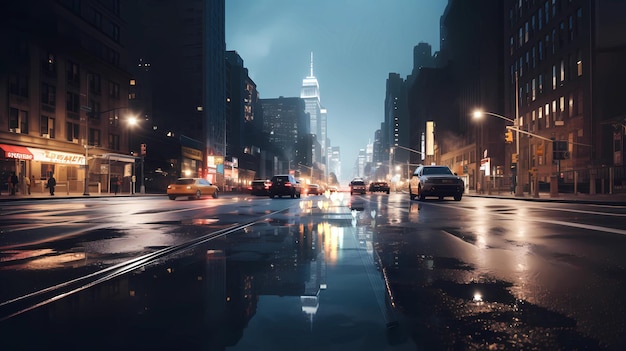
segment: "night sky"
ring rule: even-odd
[[[328,133],[332,146],[340,146],[342,156],[342,185],[346,184],[352,178],[354,165],[359,149],[364,149],[384,119],[384,104],[386,80],[390,72],[397,73],[404,78],[411,73],[413,65],[413,47],[422,41],[431,44],[434,53],[439,50],[439,21],[448,2],[443,0],[226,0],[226,49],[238,51],[262,98],[299,97],[302,81],[310,72],[310,52],[314,54],[314,73],[320,84],[321,105],[328,110]]]

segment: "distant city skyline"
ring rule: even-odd
[[[341,147],[342,185],[352,177],[354,165],[360,151],[372,140],[384,117],[385,83],[389,73],[397,73],[404,78],[411,73],[413,66],[413,48],[421,42],[431,44],[434,53],[439,50],[439,21],[447,4],[447,0],[398,0],[391,2],[355,1],[320,1],[312,5],[303,1],[273,0],[261,0],[252,2],[240,0],[227,0],[226,5],[226,49],[238,51],[250,76],[257,85],[261,98],[290,97],[299,97],[302,81],[310,72],[310,54],[314,52],[315,76],[319,83],[321,105],[328,110],[327,120],[328,136],[332,146]]]

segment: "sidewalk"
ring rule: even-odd
[[[472,190],[464,194],[466,196],[490,198],[512,199],[524,201],[552,202],[569,203],[573,203],[596,204],[603,205],[626,206],[626,193],[604,194],[599,194],[591,195],[583,193],[574,194],[570,193],[559,193],[555,198],[548,192],[540,192],[539,197],[535,197],[526,192],[521,196],[516,196],[508,192],[494,192],[491,194],[484,193],[480,194]]]
[[[54,197],[47,192],[32,192],[31,195],[25,195],[19,192],[15,195],[10,195],[6,192],[2,192],[0,195],[0,202],[23,200],[34,200],[57,199],[80,198],[114,197],[130,197],[153,196],[161,196],[166,197],[166,193],[151,193],[141,194],[139,193],[131,194],[127,192],[122,193],[118,192],[117,194],[105,192],[97,193],[99,192],[90,192],[89,195],[83,195],[83,191],[79,192],[55,191]]]

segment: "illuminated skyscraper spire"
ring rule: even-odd
[[[311,56],[310,59],[310,73],[309,77],[314,77],[313,68],[313,52],[311,52],[310,55]]]

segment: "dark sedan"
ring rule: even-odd
[[[386,182],[371,182],[369,186],[369,190],[371,193],[378,192],[383,192],[389,194],[390,192],[390,188],[388,183]]]

